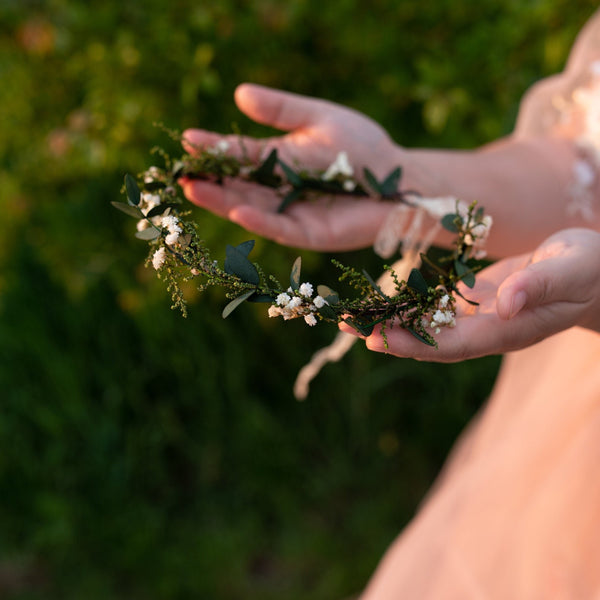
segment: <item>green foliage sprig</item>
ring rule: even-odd
[[[226,178],[240,178],[277,189],[283,197],[279,210],[283,211],[292,203],[312,194],[343,194],[357,196],[373,196],[382,200],[408,202],[407,193],[398,191],[402,168],[396,168],[380,182],[367,168],[363,172],[365,184],[356,180],[345,154],[341,152],[327,171],[316,173],[294,169],[280,160],[274,148],[262,162],[253,164],[245,158],[239,159],[227,154],[228,144],[224,142],[213,148],[200,149],[193,155],[187,154],[175,162],[163,153],[165,168],[152,167],[136,178],[126,174],[124,186],[127,202],[112,202],[117,209],[138,220],[136,237],[149,242],[151,250],[147,261],[167,283],[173,299],[173,308],[179,308],[186,316],[186,306],[181,287],[183,281],[195,280],[201,292],[212,286],[221,287],[229,301],[221,314],[225,318],[246,301],[269,303],[268,315],[272,317],[282,316],[285,320],[302,317],[311,327],[320,320],[337,324],[342,320],[365,336],[370,335],[376,325],[381,324],[384,329],[398,324],[424,343],[437,346],[431,332],[439,332],[442,326],[455,326],[455,294],[462,295],[457,286],[459,280],[469,287],[474,286],[476,268],[473,264],[492,222],[475,203],[461,211],[457,202],[456,212],[443,216],[442,225],[457,236],[455,244],[446,256],[435,263],[423,254],[422,259],[434,276],[427,279],[419,269],[413,269],[406,281],[400,280],[390,267],[386,267],[394,283],[394,295],[386,294],[368,273],[334,262],[341,272],[339,280],[347,282],[357,293],[356,298],[343,298],[330,287],[301,281],[301,258],[297,259],[292,267],[288,285],[281,285],[274,276],[265,274],[261,267],[248,258],[256,242],[249,240],[235,246],[227,245],[225,262],[222,266],[212,258],[200,235],[197,224],[190,220],[177,182],[181,177],[206,179],[221,185]]]

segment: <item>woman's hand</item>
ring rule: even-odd
[[[358,112],[329,102],[244,83],[235,91],[235,100],[241,111],[256,121],[288,132],[282,136],[265,139],[243,138],[243,146],[249,157],[257,161],[264,159],[273,148],[277,148],[280,158],[290,165],[298,164],[310,169],[325,170],[342,150],[346,152],[359,178],[365,165],[380,179],[400,164],[399,150],[384,130],[375,122]],[[182,182],[185,194],[192,202],[232,221],[257,234],[287,245],[323,251],[348,250],[371,245],[379,228],[390,209],[390,204],[340,196],[293,204],[282,215],[276,212],[282,199],[274,190],[246,182],[228,180],[223,186],[189,179]],[[186,151],[193,152],[195,147],[213,146],[222,138],[230,143],[230,153],[241,156],[242,148],[236,135],[225,136],[193,128],[184,133]]]
[[[502,260],[483,270],[477,276],[473,290],[463,289],[466,297],[481,304],[475,308],[459,298],[457,304],[456,327],[443,329],[436,337],[439,345],[438,349],[427,346],[399,327],[387,330],[388,350],[385,346],[379,328],[365,340],[369,349],[398,356],[440,362],[452,362],[524,348],[572,326],[582,326],[600,332],[600,233],[587,229],[570,229],[553,234],[532,253]],[[356,334],[355,330],[342,323],[341,330]]]

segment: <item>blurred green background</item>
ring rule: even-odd
[[[175,129],[197,126],[228,132],[235,122],[248,134],[268,133],[239,114],[231,101],[235,85],[248,80],[325,98],[355,107],[381,122],[398,142],[411,146],[473,147],[511,131],[521,93],[535,80],[561,69],[575,34],[598,4],[590,0],[246,0],[46,0],[0,0],[0,597],[11,599],[325,599],[353,597],[360,591],[386,547],[413,514],[457,435],[489,393],[499,362],[495,357],[459,365],[422,364],[373,354],[358,346],[319,376],[306,403],[293,400],[292,383],[299,368],[335,334],[332,329],[269,321],[262,306],[243,308],[226,321],[219,319],[224,300],[216,291],[198,299],[191,289],[189,319],[171,311],[168,293],[142,265],[147,246],[133,237],[132,222],[109,206],[118,197],[124,172],[139,172],[157,160],[148,151],[157,144],[179,151],[152,123],[158,120]],[[238,228],[200,211],[196,214],[215,257],[222,258],[225,243],[249,238]],[[259,239],[253,255],[267,270],[284,278],[298,252]],[[334,282],[328,256],[303,253],[304,269],[312,280]],[[381,263],[369,250],[338,258],[376,273]]]

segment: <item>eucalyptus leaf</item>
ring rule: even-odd
[[[291,185],[297,188],[303,186],[303,182],[300,176],[292,169],[287,164],[280,160],[278,162],[282,169],[286,177]]]
[[[388,299],[387,295],[383,292],[379,286],[370,275],[367,271],[363,269],[362,273],[363,275],[367,280],[373,289],[383,298]]]
[[[376,193],[380,195],[384,195],[382,191],[381,186],[372,172],[366,166],[363,171],[364,176],[369,186]]]
[[[324,318],[331,320],[336,320],[339,318],[338,317],[337,313],[333,310],[329,304],[326,304],[319,308],[318,311]]]
[[[479,306],[479,303],[475,301],[470,300],[464,296],[456,286],[452,287],[452,288],[454,292],[469,304],[473,306]]]
[[[222,317],[226,318],[239,306],[245,301],[249,299],[255,292],[254,290],[251,290],[239,296],[227,304],[222,313]]]
[[[236,246],[236,249],[242,253],[245,257],[249,257],[248,256],[254,247],[255,243],[255,240],[248,240],[243,242]]]
[[[407,281],[407,285],[421,295],[426,296],[428,292],[429,287],[426,280],[418,269],[414,268],[411,271]]]
[[[302,189],[292,189],[284,198],[279,206],[277,210],[278,213],[282,213],[285,209],[302,195]]]
[[[344,321],[359,332],[362,336],[368,337],[372,332],[374,328],[374,324],[366,325],[347,317]]]
[[[141,194],[140,190],[134,178],[129,174],[125,174],[125,184],[127,197],[130,204],[134,206],[138,206],[140,202]]]
[[[233,246],[227,244],[226,249],[226,257],[224,265],[225,272],[238,277],[243,281],[254,285],[258,285],[260,281],[260,277],[256,268],[239,249]]]
[[[146,215],[149,218],[156,216],[162,215],[168,209],[177,207],[179,205],[172,203],[161,203],[150,210]]]
[[[156,239],[160,236],[160,230],[154,227],[149,227],[141,231],[136,232],[135,237],[139,239],[148,241]]]
[[[166,183],[165,183],[161,181],[154,180],[144,184],[144,190],[149,192],[156,191],[166,188]]]
[[[273,303],[275,300],[275,296],[267,294],[259,294],[255,293],[254,295],[249,298],[248,299],[249,302],[258,303]]]
[[[458,276],[463,283],[469,288],[473,288],[475,284],[475,275],[471,269],[466,265],[459,260],[455,260],[454,263],[455,270]]]
[[[380,188],[382,196],[391,196],[395,195],[398,191],[398,187],[402,172],[402,168],[398,167],[389,174],[381,184]]]
[[[328,304],[333,305],[339,303],[339,297],[338,293],[333,290],[325,285],[317,285],[317,292]]]
[[[141,210],[137,206],[133,206],[125,203],[116,201],[112,201],[111,204],[116,208],[128,215],[137,219],[143,218],[144,216]]]
[[[459,229],[457,226],[456,221],[462,219],[459,215],[451,213],[452,214],[447,214],[442,217],[441,222],[442,226],[448,231],[454,233],[458,233]]]
[[[181,161],[176,161],[173,163],[172,170],[172,178],[177,179],[182,176],[185,168],[185,164]]]
[[[404,328],[410,333],[417,339],[426,345],[436,347],[437,345],[436,343],[431,336],[426,337],[422,335],[412,328],[408,327]]]
[[[274,169],[278,161],[278,156],[277,149],[273,148],[263,163],[256,169],[252,173],[252,177],[254,181],[267,185],[271,184],[278,180],[278,176],[274,174]]]
[[[300,285],[301,265],[301,257],[297,257],[292,267],[290,275],[290,283],[291,287],[294,291],[298,290]]]

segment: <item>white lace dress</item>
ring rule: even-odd
[[[600,600],[600,334],[573,327],[532,347],[506,355],[496,386],[484,410],[463,435],[440,478],[416,517],[388,552],[361,600],[559,600]],[[578,213],[598,228],[599,218],[598,169],[600,165],[600,11],[591,19],[578,38],[564,73],[537,84],[524,99],[515,134],[519,136],[557,135],[576,140],[580,157],[573,165],[573,177],[565,214]]]

